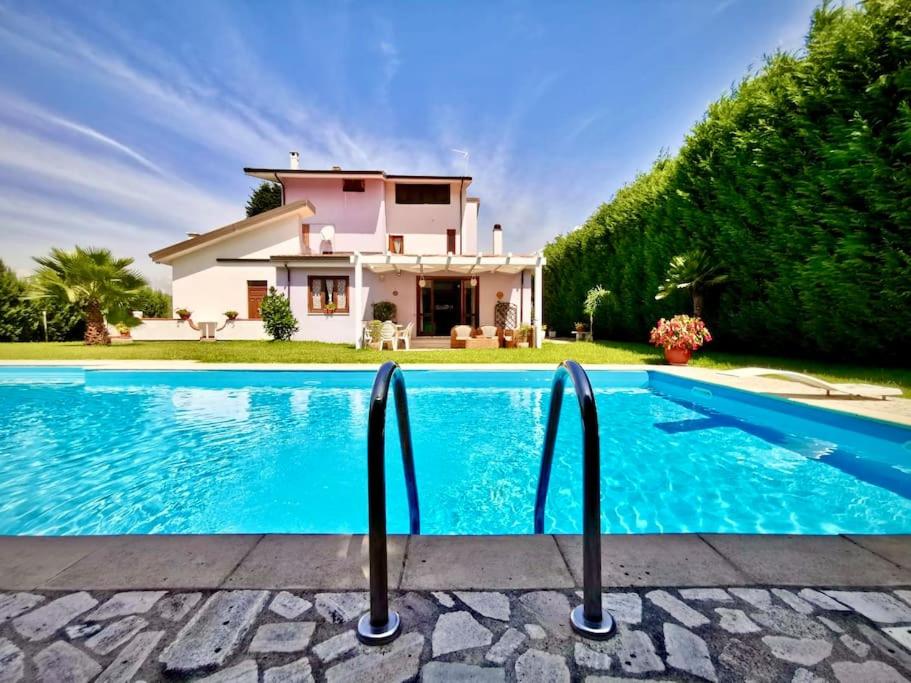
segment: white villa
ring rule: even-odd
[[[514,327],[527,323],[534,328],[534,344],[541,346],[540,316],[544,259],[542,254],[520,255],[504,252],[501,226],[494,224],[486,250],[479,249],[478,222],[480,199],[468,195],[472,177],[387,174],[383,171],[299,170],[295,152],[288,169],[245,168],[246,175],[280,184],[283,206],[202,234],[198,234],[149,254],[153,261],[172,266],[173,306],[191,311],[190,319],[147,319],[131,333],[138,339],[253,339],[268,338],[260,319],[259,304],[272,285],[287,296],[300,328],[294,339],[362,344],[364,322],[373,319],[372,305],[383,300],[395,304],[398,324],[412,324],[415,337],[448,337],[454,325]],[[228,310],[240,313],[236,320],[227,320]]]

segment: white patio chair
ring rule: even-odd
[[[498,338],[498,327],[491,325],[484,325],[479,328],[482,336],[485,338],[489,339]]]
[[[405,348],[406,350],[410,350],[410,341],[412,334],[414,323],[410,321],[407,326],[402,330],[397,333],[397,338],[404,342]]]
[[[398,337],[394,323],[390,321],[385,321],[382,326],[380,334],[380,349],[382,350],[388,342],[391,346],[392,350],[398,350]]]

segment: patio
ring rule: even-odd
[[[394,537],[390,543],[392,599],[404,622],[403,634],[389,645],[369,649],[354,637],[355,620],[366,611],[366,539],[362,536],[236,536],[0,539],[0,588],[19,592],[0,595],[0,680],[147,680],[206,674],[216,681],[284,681],[344,681],[467,680],[496,681],[670,679],[794,681],[900,681],[911,674],[908,629],[911,619],[911,580],[911,543],[907,537],[847,537],[721,536],[719,535],[603,536],[603,603],[619,623],[617,633],[606,642],[584,641],[568,629],[568,608],[579,602],[581,538],[570,536],[455,537]]]

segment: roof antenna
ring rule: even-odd
[[[453,148],[451,151],[463,157],[465,166],[464,169],[464,176],[468,177],[469,165],[469,161],[470,155],[469,151]]]

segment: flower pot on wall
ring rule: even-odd
[[[664,351],[665,358],[668,364],[680,366],[687,365],[692,355],[692,350],[685,348],[665,348]]]

